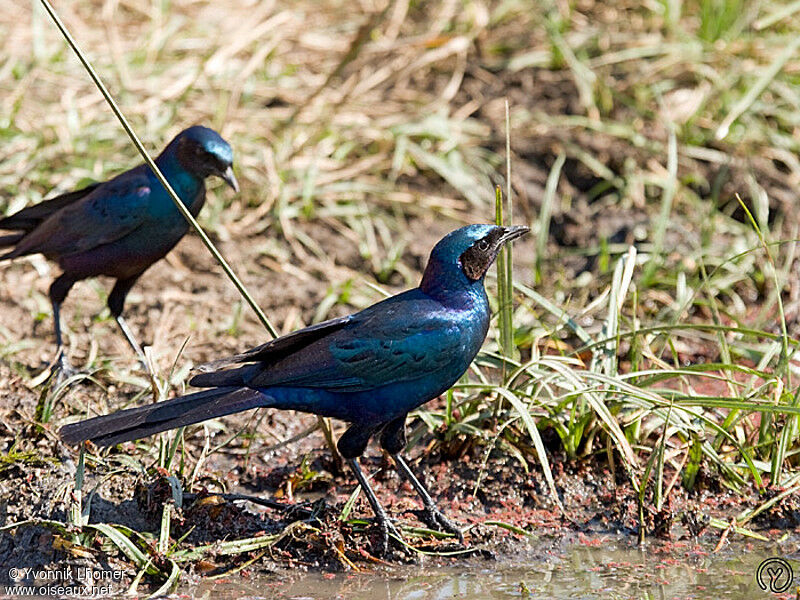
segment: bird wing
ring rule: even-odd
[[[83,188],[57,196],[27,207],[0,220],[0,229],[29,232],[55,212],[81,199],[90,193],[101,184],[93,183]]]
[[[296,352],[316,341],[346,326],[353,319],[352,315],[346,316],[322,322],[277,338],[240,354],[209,362],[198,366],[196,370],[202,373],[192,380],[193,384],[218,373],[227,367],[242,363],[258,362],[267,363],[275,362],[289,354]],[[215,382],[210,385],[217,385]]]
[[[270,365],[261,365],[257,372],[251,372],[247,384],[254,387],[282,386],[320,388],[346,392],[366,391],[388,384],[417,379],[442,369],[463,352],[463,337],[456,321],[444,311],[441,305],[430,299],[423,300],[417,289],[412,292],[391,298],[351,317],[351,321],[344,327]]]
[[[150,182],[144,169],[136,168],[96,187],[83,197],[57,210],[21,240],[13,252],[13,256],[37,253],[50,254],[61,256],[80,253],[120,239],[139,227],[148,217],[147,210],[151,193]]]
[[[191,379],[190,384],[198,387],[231,386],[269,387],[276,386],[319,388],[348,392],[364,391],[390,383],[418,378],[440,369],[464,351],[462,336],[455,320],[449,317],[441,305],[415,289],[383,301],[356,314],[324,322],[277,339],[242,354],[212,362],[198,368],[203,371]],[[235,369],[224,368],[242,363],[250,363]]]

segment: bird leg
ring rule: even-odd
[[[66,356],[65,348],[63,343],[60,325],[60,303],[54,302],[52,304],[54,324],[54,329],[57,347],[56,357],[54,361],[53,374],[56,379],[56,384],[59,385],[65,380],[75,375],[80,371],[73,367]]]
[[[399,540],[403,539],[401,535],[388,517],[367,480],[356,458],[348,458],[346,459],[358,482],[368,499],[376,518],[377,523],[382,536],[381,541],[381,545],[378,550],[379,556],[383,556],[388,552],[389,540],[389,534],[395,537]]]
[[[116,315],[115,319],[126,340],[136,354],[143,368],[150,374],[150,370],[145,353],[135,338],[126,321],[121,315]]]
[[[430,495],[424,486],[416,477],[400,454],[392,454],[399,474],[410,483],[422,500],[424,508],[421,514],[422,520],[431,528],[445,531],[456,535],[463,546],[464,540],[463,534],[457,524],[450,520],[438,509]]]
[[[144,370],[153,378],[153,374],[150,369],[146,356],[142,348],[134,336],[126,321],[122,316],[125,299],[130,290],[138,279],[141,273],[138,273],[133,276],[126,279],[118,279],[108,297],[107,304],[112,315],[115,319],[126,340],[137,356]]]
[[[79,371],[72,366],[66,356],[61,330],[60,308],[68,293],[75,281],[64,273],[54,280],[49,289],[49,295],[52,305],[55,337],[57,346],[57,351],[53,367],[53,374],[57,385],[61,384],[64,380],[77,374]]]
[[[464,544],[463,534],[458,526],[444,515],[437,507],[426,488],[416,477],[400,454],[401,450],[406,447],[405,424],[406,414],[389,422],[383,429],[381,436],[381,446],[390,453],[394,460],[398,473],[410,483],[423,502],[423,510],[420,517],[429,527],[455,534],[458,538],[461,544]]]
[[[381,546],[378,550],[379,556],[387,553],[390,533],[401,541],[402,537],[388,517],[363,473],[358,462],[357,458],[363,454],[372,435],[377,427],[353,424],[340,437],[337,443],[338,450],[348,463],[366,496],[372,508],[382,535]]]

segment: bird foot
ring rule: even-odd
[[[52,383],[53,387],[59,387],[66,381],[80,374],[81,370],[73,366],[62,352],[60,352],[51,369],[51,373],[49,379]]]
[[[403,542],[404,538],[391,520],[384,515],[383,517],[376,517],[375,521],[379,529],[380,535],[380,545],[375,549],[377,557],[383,557],[387,555],[389,551],[390,534],[396,546],[404,552],[408,552],[408,549]]]
[[[414,511],[417,515],[426,525],[432,529],[454,534],[458,539],[462,546],[465,544],[463,534],[461,530],[456,523],[447,518],[439,509],[434,506],[426,506],[422,511]]]
[[[324,498],[316,501],[307,501],[288,505],[283,509],[285,518],[290,520],[315,521],[320,521],[320,514],[324,512],[328,506]]]

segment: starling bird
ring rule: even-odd
[[[484,286],[484,276],[504,244],[526,233],[529,228],[471,225],[453,231],[437,243],[432,252],[420,286],[384,300],[357,313],[317,324],[274,340],[239,355],[208,363],[189,383],[209,390],[64,426],[60,435],[69,444],[88,440],[107,446],[257,407],[297,410],[343,420],[351,424],[336,444],[369,499],[383,536],[383,552],[387,549],[389,531],[396,532],[357,463],[373,434],[379,433],[381,446],[391,454],[400,474],[409,481],[424,502],[423,518],[427,524],[462,536],[459,529],[438,510],[430,496],[399,453],[405,446],[404,424],[408,413],[449,389],[467,369],[484,342],[490,322],[490,309]]]
[[[0,256],[0,261],[40,253],[59,264],[62,272],[49,287],[49,296],[52,303],[57,352],[56,365],[60,377],[73,371],[64,354],[60,323],[60,308],[70,289],[77,281],[100,275],[112,276],[116,281],[107,301],[108,307],[127,340],[145,366],[144,354],[122,315],[125,298],[137,279],[154,263],[165,256],[188,231],[189,225],[149,167],[142,164],[109,180],[41,202],[0,220],[0,230],[17,232],[0,236],[0,248],[12,248]],[[155,162],[186,207],[196,216],[205,202],[205,178],[215,174],[238,192],[238,186],[232,170],[233,155],[230,145],[214,130],[194,125],[178,134],[157,158]]]

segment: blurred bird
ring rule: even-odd
[[[336,445],[351,467],[374,512],[383,537],[381,551],[387,551],[389,531],[399,537],[357,463],[372,435],[380,432],[380,445],[391,454],[400,474],[409,481],[423,501],[422,519],[430,526],[452,532],[464,541],[459,528],[442,514],[400,454],[405,445],[405,419],[409,412],[446,391],[463,375],[483,344],[489,327],[490,309],[484,287],[484,276],[504,244],[526,233],[529,228],[471,225],[455,230],[435,244],[419,287],[381,301],[357,313],[317,324],[274,340],[239,355],[208,363],[189,381],[194,386],[212,388],[178,398],[66,425],[59,434],[67,444],[90,440],[103,447],[257,407],[291,409],[343,420],[351,424]]]
[[[65,357],[60,326],[60,308],[70,289],[77,281],[100,275],[111,276],[117,280],[106,302],[126,339],[146,367],[144,354],[122,315],[125,298],[137,279],[154,263],[165,256],[188,231],[189,225],[174,205],[167,192],[147,165],[142,164],[109,180],[41,202],[0,220],[0,230],[18,232],[0,236],[0,248],[14,247],[0,257],[0,261],[40,253],[59,264],[63,273],[48,288],[52,304],[57,351],[56,366],[60,378],[74,371]],[[205,201],[205,178],[214,175],[221,177],[235,192],[239,189],[232,170],[233,153],[230,146],[216,131],[200,126],[193,126],[183,131],[174,138],[155,161],[169,183],[193,215],[198,215]]]

